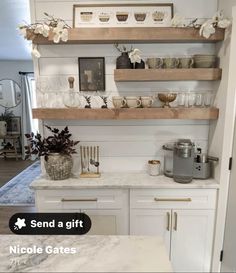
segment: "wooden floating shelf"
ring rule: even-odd
[[[195,68],[191,69],[116,69],[114,72],[114,80],[118,82],[122,82],[153,81],[211,81],[220,80],[222,76],[222,69],[204,69]]]
[[[16,151],[13,149],[1,149],[0,151],[0,155],[4,153],[14,153],[15,155]]]
[[[72,109],[62,108],[58,109],[46,108],[38,108],[33,110],[33,118],[37,119],[48,120],[130,120],[153,119],[173,119],[196,120],[211,120],[218,119],[219,113],[219,108],[140,108],[132,109],[128,108],[116,109]]]
[[[216,42],[223,41],[225,36],[225,29],[216,29],[216,33],[212,35],[209,39],[207,39],[199,35],[199,29],[191,28],[158,27],[120,27],[118,28],[75,28],[69,29],[69,38],[67,42],[61,42],[61,44],[96,44],[131,43],[176,43],[197,42],[201,42],[212,43]],[[33,41],[34,44],[53,44],[52,32],[49,36],[49,38],[45,38],[41,35],[38,35],[35,37],[31,35],[30,31],[28,31],[28,39]]]

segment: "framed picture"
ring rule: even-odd
[[[7,125],[7,133],[10,135],[20,135],[21,133],[21,117],[16,116],[11,118]]]
[[[79,59],[78,57],[79,69],[79,85],[80,91],[105,91],[105,58],[103,57],[80,57]]]
[[[73,27],[139,27],[167,27],[171,25],[171,20],[173,17],[173,9],[174,5],[171,3],[164,4],[156,3],[151,4],[100,4],[77,5],[77,4],[73,6]]]

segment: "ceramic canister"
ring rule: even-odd
[[[148,172],[150,176],[156,176],[160,175],[160,161],[158,160],[149,160],[148,163]]]

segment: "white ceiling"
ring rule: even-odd
[[[30,17],[29,0],[0,0],[0,56],[0,60],[31,60],[30,47],[30,43],[20,36],[17,27],[20,23],[24,22],[30,23]]]

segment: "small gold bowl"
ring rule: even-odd
[[[163,108],[168,108],[172,107],[170,105],[171,102],[175,101],[176,97],[177,99],[177,94],[175,93],[159,93],[158,96],[159,100],[164,103]]]

